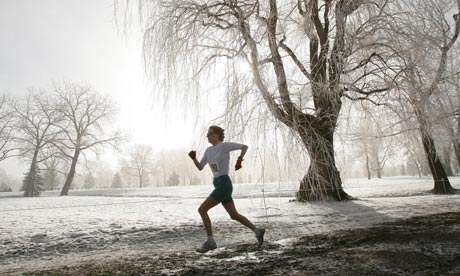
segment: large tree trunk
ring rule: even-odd
[[[430,124],[428,122],[426,118],[428,118],[420,107],[414,104],[414,109],[419,125],[423,147],[428,161],[428,165],[432,175],[434,182],[434,187],[432,192],[436,194],[451,194],[455,192],[448,179],[447,175],[441,162],[435,146],[434,140],[431,134]]]
[[[300,133],[301,138],[310,155],[310,165],[307,173],[300,182],[299,190],[296,195],[298,201],[312,201],[330,199],[334,199],[339,201],[353,199],[343,189],[339,171],[337,169],[335,162],[333,144],[333,129],[325,131],[317,131],[313,132],[309,131]]]
[[[432,191],[436,194],[451,194],[455,192],[449,181],[446,173],[437,153],[433,138],[426,131],[422,130],[422,141],[425,152],[428,160],[428,164],[432,175],[434,180],[434,187]]]
[[[445,169],[447,176],[454,176],[453,171],[451,163],[451,153],[453,147],[451,143],[447,148],[444,149],[443,154],[443,158],[442,163]]]
[[[66,179],[65,183],[63,187],[60,195],[63,196],[67,196],[74,178],[76,171],[76,167],[78,160],[79,155],[80,153],[80,149],[78,148],[76,149],[75,150],[74,155],[72,159],[71,167]]]

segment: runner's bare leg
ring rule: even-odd
[[[232,219],[237,221],[254,231],[255,227],[256,228],[254,224],[249,221],[246,217],[238,213],[234,204],[234,202],[230,202],[223,205],[226,210]]]
[[[212,208],[219,204],[220,203],[210,196],[209,195],[203,203],[202,203],[198,209],[198,211],[202,219],[208,237],[211,237],[213,234],[211,221],[209,217],[207,212]]]

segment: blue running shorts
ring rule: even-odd
[[[233,202],[232,196],[233,188],[231,180],[229,176],[227,175],[223,175],[213,179],[213,184],[215,188],[213,192],[210,195],[212,198],[221,203],[224,205],[228,203]]]

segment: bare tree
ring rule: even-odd
[[[391,132],[393,123],[387,121],[388,115],[382,112],[378,112],[376,111],[373,118],[371,119],[372,125],[369,126],[369,130],[371,135],[371,140],[369,144],[369,153],[372,159],[371,163],[371,167],[376,173],[378,179],[382,178],[383,173],[385,166],[389,159],[393,157],[395,153],[393,139],[394,136],[391,135],[392,131]]]
[[[445,155],[450,155],[450,152],[453,152],[458,167],[460,167],[460,69],[458,65],[460,61],[459,54],[460,56],[460,50],[458,46],[456,51],[451,54],[450,64],[447,75],[449,76],[441,87],[444,92],[445,90],[445,97],[436,97],[436,109],[445,111],[438,117],[438,123],[442,130],[446,132],[447,143],[451,144],[445,146]],[[449,150],[446,148],[453,148],[453,150]]]
[[[128,159],[122,161],[123,165],[124,171],[131,175],[136,177],[138,179],[139,187],[142,188],[144,187],[145,183],[144,183],[148,175],[152,173],[151,170],[153,166],[154,162],[154,154],[153,149],[150,145],[142,144],[134,144],[128,152]]]
[[[424,175],[428,174],[429,169],[427,169],[426,160],[426,156],[424,152],[422,147],[420,147],[421,143],[418,133],[411,132],[407,132],[401,137],[402,143],[404,146],[405,154],[407,159],[408,167],[413,168],[417,171],[418,177],[420,178]]]
[[[443,92],[441,88],[442,83],[446,81],[446,65],[450,54],[459,35],[460,23],[460,1],[453,1],[438,0],[434,1],[411,1],[395,5],[394,14],[381,29],[388,31],[388,46],[395,50],[396,61],[403,69],[397,81],[400,93],[404,93],[408,102],[411,106],[418,122],[422,143],[434,181],[433,192],[438,194],[453,193],[455,189],[451,186],[435,145],[433,134],[433,115],[440,111],[433,110],[433,100],[437,97],[443,97]]]
[[[380,15],[379,10],[384,7],[363,0],[355,1],[340,0],[336,1],[303,0],[295,1],[258,1],[254,0],[206,1],[144,1],[148,14],[144,48],[146,66],[159,84],[169,85],[172,89],[163,89],[169,93],[182,90],[181,84],[188,84],[184,91],[193,90],[198,93],[182,94],[187,103],[193,103],[196,96],[200,94],[200,81],[206,83],[209,89],[211,71],[214,79],[219,78],[227,88],[227,102],[226,109],[242,125],[247,125],[246,117],[259,115],[253,112],[262,102],[277,121],[283,124],[297,137],[310,158],[308,171],[301,181],[297,195],[298,200],[319,200],[327,197],[342,200],[351,198],[343,189],[340,175],[335,163],[334,148],[334,135],[342,105],[342,98],[346,96],[354,100],[387,90],[368,83],[366,76],[373,76],[373,82],[377,84],[380,67],[376,65],[384,58],[377,53],[365,50],[369,45],[353,43],[355,39],[371,36],[370,18]],[[243,75],[235,65],[243,60],[250,66],[252,78]],[[232,112],[233,108],[248,105],[246,112]],[[374,10],[367,16],[362,14]],[[249,99],[247,103],[243,98]]]
[[[13,105],[15,120],[14,126],[19,146],[19,155],[30,161],[30,168],[28,174],[31,176],[35,176],[39,163],[43,162],[50,158],[54,155],[52,148],[54,143],[61,133],[60,129],[55,126],[61,122],[61,117],[55,108],[55,99],[49,94],[41,92],[35,92],[31,91],[24,100],[16,101]],[[24,197],[31,197],[37,194],[34,187],[35,183],[32,177],[24,188]]]
[[[10,104],[10,101],[5,94],[2,95],[0,95],[0,162],[5,159],[13,156],[13,152],[17,149],[14,144],[13,123],[14,113],[13,109]]]
[[[124,139],[123,135],[118,131],[111,133],[107,133],[106,129],[110,127],[110,123],[116,112],[115,105],[109,98],[94,91],[88,86],[84,86],[75,84],[66,83],[61,85],[55,85],[54,93],[58,100],[58,104],[56,108],[64,120],[59,125],[60,130],[64,133],[62,139],[54,143],[62,155],[70,161],[70,168],[60,195],[67,195],[75,175],[77,165],[80,155],[89,150],[93,152],[97,153],[100,148],[109,145],[115,147],[116,143]]]

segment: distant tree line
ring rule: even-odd
[[[61,191],[61,195],[67,195],[75,177],[77,165],[82,156],[84,157],[89,153],[96,153],[108,146],[114,147],[125,138],[120,131],[111,128],[111,124],[116,111],[115,103],[108,97],[93,90],[88,86],[71,83],[54,84],[53,89],[42,91],[32,90],[21,98],[8,97],[4,94],[0,99],[1,110],[0,121],[0,160],[12,157],[19,157],[29,163],[29,168],[24,177],[22,188],[25,198],[39,195],[45,188],[54,189],[58,186],[57,180],[59,175],[64,175],[64,184]]]

